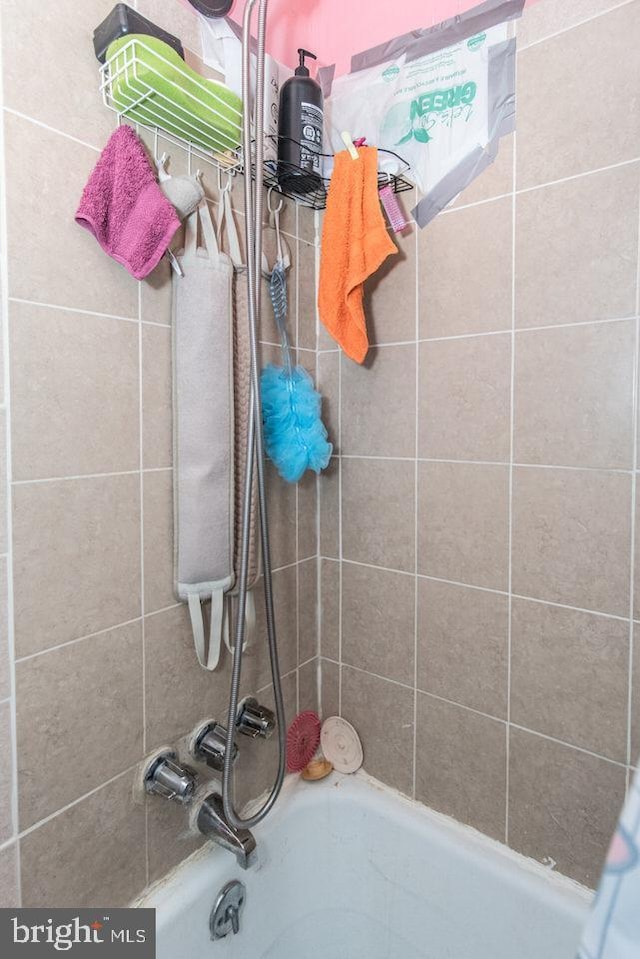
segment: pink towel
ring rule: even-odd
[[[180,221],[173,207],[160,190],[143,145],[131,127],[122,124],[111,136],[87,182],[76,215],[76,222],[91,232],[105,251],[128,270],[137,279],[142,279],[152,271],[167,249],[175,233],[180,226]]]

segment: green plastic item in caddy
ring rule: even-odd
[[[236,151],[240,143],[242,124],[242,100],[222,83],[202,76],[191,69],[169,45],[158,39],[147,35],[129,34],[115,40],[108,46],[107,57],[109,68],[111,100],[114,106],[142,124],[156,126],[213,152],[221,158]],[[142,97],[141,102],[133,106]]]

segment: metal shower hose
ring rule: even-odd
[[[286,740],[285,719],[278,656],[274,609],[264,463],[264,450],[258,357],[258,327],[261,310],[261,282],[264,151],[264,89],[266,21],[268,0],[246,0],[243,19],[242,74],[243,122],[243,151],[245,170],[245,212],[251,381],[250,410],[244,485],[242,535],[237,616],[234,645],[234,658],[229,703],[222,792],[224,812],[229,823],[236,829],[253,827],[264,819],[277,800],[285,776]],[[244,820],[238,816],[234,807],[233,782],[233,748],[236,725],[245,631],[245,616],[250,545],[250,524],[254,463],[256,467],[260,523],[264,592],[269,653],[275,700],[278,734],[279,758],[276,780],[268,797],[258,812]],[[255,183],[251,175],[251,84],[250,80],[251,18],[256,1],[259,5],[255,107]]]

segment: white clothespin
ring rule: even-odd
[[[354,144],[351,136],[348,131],[342,131],[341,136],[346,148],[350,154],[353,160],[359,160],[359,155],[357,149]]]

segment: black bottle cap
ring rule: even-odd
[[[295,75],[298,76],[310,77],[310,72],[305,63],[305,58],[309,57],[315,60],[317,59],[316,55],[302,48],[298,48],[299,61],[299,65],[295,70]]]

